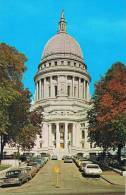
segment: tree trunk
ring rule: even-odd
[[[117,158],[120,164],[121,161],[121,150],[123,146],[124,145],[120,144],[118,145]]]
[[[2,135],[1,133],[0,140],[0,163],[1,165],[1,161],[4,157],[4,152],[3,152],[5,144],[4,137],[3,133]]]

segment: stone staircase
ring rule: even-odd
[[[69,155],[68,150],[64,149],[54,149],[53,154],[58,156],[58,160],[62,160],[62,157],[65,155]]]

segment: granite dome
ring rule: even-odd
[[[66,33],[64,32],[60,32],[57,34],[48,41],[44,49],[42,57],[43,58],[53,54],[61,53],[68,54],[72,54],[77,56],[81,58],[83,58],[83,55],[80,47],[76,40]]]
[[[64,12],[62,12],[61,17],[59,24],[59,28],[58,33],[49,40],[45,46],[42,56],[42,59],[46,58],[46,57],[55,54],[53,55],[58,54],[68,54],[72,55],[70,54],[77,56],[82,59],[83,59],[83,55],[79,44],[78,43],[74,38],[69,35],[68,34],[66,28],[66,23],[64,15]]]

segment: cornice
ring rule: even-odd
[[[38,76],[42,75],[43,76],[45,75],[43,74],[52,73],[53,73],[52,76],[54,75],[55,77],[54,73],[57,73],[55,72],[60,73],[62,70],[62,74],[64,71],[65,75],[67,71],[70,71],[69,75],[71,75],[72,77],[73,73],[72,75],[73,71],[75,74],[78,73],[82,75],[82,76],[86,76],[89,80],[90,82],[91,80],[91,78],[86,70],[85,72],[85,69],[83,70],[79,68],[71,66],[60,65],[58,66],[48,67],[44,69],[38,71],[34,78],[34,80],[36,80]]]

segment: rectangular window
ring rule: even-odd
[[[70,61],[68,61],[68,65],[70,65]]]
[[[82,139],[86,138],[85,137],[85,133],[86,132],[82,131]]]
[[[51,90],[49,85],[49,98],[51,95]]]
[[[55,61],[55,66],[57,66],[57,61]]]
[[[42,143],[40,141],[40,148],[42,148]]]
[[[70,86],[67,87],[67,93],[69,97],[70,95]]]
[[[61,61],[61,65],[64,65],[64,61]]]
[[[74,97],[76,97],[76,87],[74,87]]]
[[[57,86],[55,86],[55,96],[57,96]]]

